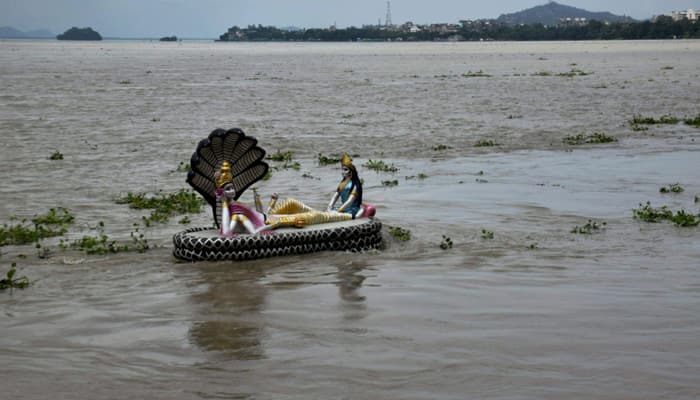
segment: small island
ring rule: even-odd
[[[177,36],[173,36],[175,35],[171,36],[168,36],[160,38],[159,40],[163,42],[175,42],[178,40]]]
[[[57,35],[56,38],[59,40],[73,40],[96,41],[102,41],[102,36],[90,27],[82,28],[73,27],[68,30],[62,34]]]

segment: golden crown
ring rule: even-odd
[[[223,161],[222,165],[219,172],[217,181],[215,183],[218,189],[228,183],[230,183],[234,180],[230,171],[230,165],[227,161]]]
[[[350,156],[346,153],[345,153],[342,158],[341,161],[341,165],[350,168],[355,166],[352,164],[352,160]]]

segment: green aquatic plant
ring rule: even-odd
[[[104,222],[100,221],[97,226],[92,228],[96,231],[96,235],[85,235],[81,238],[70,243],[70,247],[82,251],[89,255],[100,255],[131,251],[135,251],[142,253],[149,249],[148,241],[145,236],[140,230],[140,224],[133,224],[134,228],[130,234],[131,240],[133,247],[125,244],[118,244],[115,240],[111,240],[104,232]],[[61,242],[61,248],[66,248],[65,242]]]
[[[499,144],[492,140],[481,140],[474,144],[474,147],[488,147],[499,146]]]
[[[481,231],[481,235],[482,239],[488,239],[486,240],[494,239],[494,233],[493,231],[489,231],[485,229],[482,229]]]
[[[183,214],[196,214],[200,212],[204,202],[195,192],[186,189],[182,189],[177,192],[169,194],[161,193],[150,196],[146,193],[134,193],[130,192],[125,196],[114,200],[118,204],[128,204],[131,209],[152,209],[153,211],[149,217],[142,217],[147,226],[154,222],[166,223],[171,216]]]
[[[320,178],[318,178],[308,173],[305,173],[300,177],[308,179],[320,180]]]
[[[396,226],[388,226],[387,224],[387,228],[389,232],[396,240],[401,241],[409,241],[411,238],[411,231],[408,229]]]
[[[698,226],[700,223],[700,214],[695,215],[688,213],[684,210],[678,210],[669,220],[673,222],[678,226],[685,227],[689,227]]]
[[[67,232],[67,226],[73,222],[74,217],[67,208],[51,208],[47,213],[36,215],[30,221],[25,218],[16,224],[3,224],[0,228],[0,246],[9,245],[19,245],[37,242],[42,239],[50,237],[61,236]],[[14,216],[11,220],[16,220]]]
[[[3,246],[13,244],[22,244],[33,243],[45,238],[55,236],[59,236],[65,234],[66,230],[62,228],[58,230],[41,226],[30,226],[21,224],[13,225],[4,224],[0,229],[0,246]]]
[[[688,118],[684,120],[684,123],[687,125],[693,126],[697,128],[700,128],[700,114],[699,114],[694,118]]]
[[[593,73],[582,71],[583,70],[573,68],[569,72],[559,73],[558,76],[572,78],[578,76],[585,76],[590,75]]]
[[[438,144],[438,145],[432,147],[432,150],[435,151],[442,151],[452,149],[452,147],[447,145],[442,144]]]
[[[395,167],[393,163],[390,165],[386,164],[383,160],[370,160],[363,165],[365,168],[379,172],[386,172],[393,173],[398,171],[399,169]]]
[[[562,139],[564,143],[571,145],[592,144],[599,144],[617,142],[618,140],[617,138],[610,136],[603,133],[596,132],[591,135],[586,135],[582,133],[577,135],[567,136]]]
[[[122,245],[124,246],[117,245],[115,241],[110,241],[108,237],[104,232],[104,222],[100,221],[94,229],[97,231],[97,235],[85,235],[81,238],[73,241],[70,245],[72,248],[84,251],[88,254],[102,254],[115,253],[128,250],[128,246]]]
[[[145,226],[148,227],[153,226],[151,225],[155,223],[159,223],[166,224],[169,220],[169,215],[162,211],[158,210],[154,210],[147,216],[142,216],[142,220]]]
[[[67,208],[59,207],[57,208],[50,208],[48,212],[44,214],[36,215],[30,220],[36,225],[67,225],[73,223],[75,217]]]
[[[143,253],[150,248],[147,240],[144,233],[140,232],[140,228],[139,224],[133,224],[134,230],[129,234],[132,240],[133,248],[136,252]]]
[[[29,279],[25,276],[17,278],[15,278],[16,272],[16,263],[12,263],[11,267],[6,274],[6,278],[0,279],[0,290],[13,289],[17,288],[20,289],[24,289],[30,285]]]
[[[639,219],[646,222],[658,222],[662,220],[667,220],[672,217],[673,213],[667,206],[663,206],[659,208],[653,208],[648,200],[645,205],[639,204],[639,208],[633,210],[633,215],[635,219]]]
[[[189,216],[185,216],[179,220],[178,223],[184,225],[191,223]]]
[[[684,192],[684,188],[678,183],[677,183],[667,186],[661,187],[659,191],[661,193],[680,193]]]
[[[405,180],[420,179],[420,180],[427,179],[429,176],[427,174],[423,173],[419,173],[418,175],[405,176]]]
[[[674,213],[666,205],[659,208],[652,208],[649,201],[644,205],[640,204],[639,208],[633,210],[634,218],[649,222],[658,222],[663,220],[667,220],[674,223],[678,226],[687,227],[697,226],[700,222],[700,214],[695,215],[684,210],[680,210]]]
[[[631,125],[646,125],[669,124],[674,125],[680,122],[679,118],[667,114],[662,116],[658,119],[651,117],[645,117],[641,115],[634,115],[632,120],[629,121]]]
[[[600,225],[597,221],[588,220],[586,224],[582,226],[575,226],[571,231],[571,233],[583,234],[587,234],[589,235],[600,230],[602,226],[603,228],[608,224],[603,221]]]
[[[440,244],[440,248],[444,250],[451,249],[453,246],[453,242],[451,238],[445,235],[442,235],[442,240]]]
[[[86,235],[81,238],[71,243],[71,247],[86,252],[86,254],[93,255],[98,254],[100,255],[112,253],[117,253],[123,251],[128,251],[128,246],[124,245],[117,245],[115,241],[110,241],[107,235],[94,236]]]
[[[271,170],[277,171],[290,169],[297,170],[297,171],[301,169],[301,166],[299,162],[295,161],[284,161],[283,164],[272,167]]]
[[[672,66],[664,66],[659,69],[663,70],[672,70],[675,68]]]
[[[273,154],[266,155],[266,159],[273,161],[280,162],[288,162],[292,160],[293,156],[293,152],[289,151],[281,152],[283,151],[277,150],[277,152]]]
[[[62,160],[64,159],[64,155],[59,151],[57,150],[48,158],[51,160]]]
[[[182,161],[178,164],[176,171],[179,172],[187,172],[190,170],[190,166],[189,163]]]
[[[492,75],[485,73],[481,70],[475,72],[469,71],[467,73],[460,75],[465,78],[485,77],[491,77]]]
[[[548,71],[540,71],[533,73],[532,76],[538,76],[543,77],[552,76],[552,73]]]
[[[321,166],[340,163],[341,159],[342,159],[342,155],[332,155],[326,156],[319,152],[318,157],[318,164]]]
[[[381,182],[383,186],[390,187],[398,186],[399,183],[398,180],[387,180]]]
[[[636,124],[631,124],[631,129],[634,131],[647,131],[650,129],[646,126],[644,126]]]

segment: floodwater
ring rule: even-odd
[[[700,129],[682,124],[657,126],[634,132],[627,123],[634,115],[692,117],[700,113],[700,41],[525,43],[247,43],[106,41],[97,43],[0,40],[0,171],[0,223],[45,212],[52,207],[67,207],[77,218],[64,240],[93,235],[100,220],[109,238],[125,244],[144,213],[113,201],[131,192],[173,192],[187,186],[177,164],[187,162],[197,143],[215,128],[240,127],[270,152],[292,150],[301,170],[282,170],[258,185],[265,198],[275,191],[320,207],[327,203],[341,176],[337,166],[317,166],[317,154],[352,153],[365,183],[364,200],[375,204],[383,224],[411,229],[412,240],[400,243],[386,233],[386,248],[362,254],[333,252],[241,262],[177,263],[171,255],[171,235],[184,228],[177,217],[143,230],[152,248],[149,252],[90,255],[58,247],[58,237],[41,242],[51,252],[42,259],[33,245],[0,247],[0,275],[13,263],[35,284],[26,289],[0,292],[0,373],[4,399],[466,399],[692,399],[700,397],[700,229],[634,220],[632,212],[641,202],[699,213]],[[610,144],[570,146],[562,141],[565,136],[598,132],[620,140]],[[395,174],[376,173],[360,166],[372,158],[400,168]],[[570,232],[591,220],[603,227],[589,236]],[[659,188],[677,182],[686,189],[682,194],[661,194]],[[188,226],[210,225],[209,213],[204,209]],[[569,78],[557,75],[574,69],[588,74]],[[474,147],[481,140],[493,140],[498,146]],[[56,150],[65,156],[60,162],[47,159]],[[452,240],[453,248],[440,249],[444,236]],[[491,76],[464,77],[469,71]]]

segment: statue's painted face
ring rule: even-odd
[[[350,168],[344,166],[340,169],[342,170],[342,174],[343,178],[350,178],[351,176],[351,172]]]

